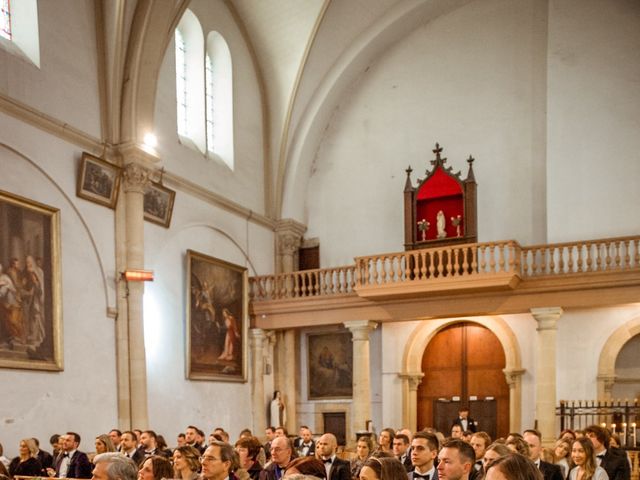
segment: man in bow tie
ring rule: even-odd
[[[62,442],[62,452],[56,461],[55,476],[61,478],[92,478],[92,466],[86,454],[78,450],[79,445],[81,440],[80,435],[74,432],[69,432],[65,435],[61,436]]]
[[[474,469],[479,472],[484,473],[483,465],[482,461],[486,452],[487,447],[491,444],[491,437],[485,432],[477,432],[472,435],[470,443],[473,448],[475,452],[476,457],[476,461],[474,465]]]
[[[603,468],[607,473],[610,480],[630,480],[630,467],[624,450],[618,449],[610,448],[609,444],[610,436],[608,430],[598,425],[591,425],[585,429],[585,435],[592,443],[596,457],[597,464]]]
[[[409,437],[404,434],[397,433],[393,440],[393,452],[396,457],[404,466],[406,471],[409,472],[413,470],[413,467],[411,463],[410,451],[409,450],[410,442]]]
[[[437,436],[430,432],[423,431],[415,433],[411,445],[411,460],[414,470],[408,474],[408,480],[438,480],[438,473],[434,465],[434,460],[438,454],[439,442]]]
[[[544,480],[563,480],[562,472],[559,466],[541,460],[542,447],[541,442],[541,434],[538,430],[530,429],[523,432],[523,440],[529,445],[530,453],[530,458],[543,474]]]
[[[321,436],[316,445],[316,450],[323,462],[324,462],[327,475],[327,480],[351,480],[350,469],[350,463],[337,457],[336,455],[337,447],[337,439],[332,433],[326,433]]]
[[[300,430],[300,441],[297,447],[298,455],[302,457],[307,456],[315,456],[315,444],[313,440],[311,431],[308,427],[304,426]]]
[[[444,443],[438,455],[439,462],[437,468],[439,480],[470,480],[470,474],[475,473],[473,466],[475,459],[475,453],[472,447],[468,443],[458,439],[453,439]]]

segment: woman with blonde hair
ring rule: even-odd
[[[9,473],[11,477],[20,476],[41,476],[43,470],[42,466],[36,457],[38,450],[34,440],[31,438],[26,439],[22,439],[19,444],[19,456],[12,460],[9,466]]]
[[[571,443],[565,440],[561,437],[556,443],[553,451],[554,455],[554,463],[560,466],[561,470],[562,470],[563,478],[567,478],[570,468],[570,456],[572,449]]]
[[[174,478],[184,480],[194,480],[198,478],[198,473],[200,469],[200,452],[192,446],[182,446],[176,448],[173,453],[173,462]]]

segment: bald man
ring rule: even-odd
[[[350,467],[350,463],[337,457],[336,455],[337,449],[337,439],[332,433],[324,433],[316,443],[316,452],[324,463],[327,474],[327,480],[351,480]]]

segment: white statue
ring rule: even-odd
[[[437,214],[436,220],[437,222],[437,237],[438,239],[445,238],[447,235],[445,228],[446,223],[446,219],[444,214],[442,210],[440,210]]]

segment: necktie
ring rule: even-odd
[[[595,456],[598,457],[596,458],[603,459],[605,455],[605,454],[600,454]]]
[[[414,480],[417,479],[430,480],[430,475],[428,474],[420,474],[414,471],[413,474],[413,476]]]
[[[330,464],[332,463],[332,459],[330,457],[329,459],[325,459],[322,461],[326,464]]]

